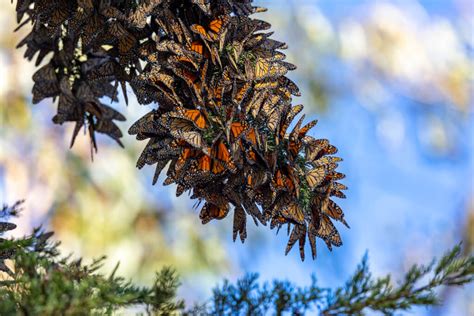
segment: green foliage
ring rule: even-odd
[[[444,255],[437,263],[433,261],[430,265],[413,265],[400,283],[394,285],[389,274],[382,278],[374,279],[369,270],[366,256],[358,267],[353,277],[344,286],[328,293],[327,306],[322,310],[322,315],[363,315],[364,309],[370,309],[381,312],[386,315],[391,315],[396,311],[407,310],[415,306],[427,306],[439,304],[439,299],[434,291],[438,287],[443,285],[450,286],[460,286],[474,281],[474,257],[461,257],[461,247],[458,245]]]
[[[461,257],[461,246],[456,246],[439,260],[427,265],[414,265],[399,283],[394,284],[389,275],[375,279],[369,271],[367,256],[365,256],[352,277],[345,285],[334,289],[320,287],[314,275],[309,286],[300,288],[289,281],[275,281],[271,284],[258,282],[258,274],[250,274],[232,284],[225,279],[223,285],[214,289],[212,298],[206,303],[184,311],[184,302],[176,298],[176,291],[179,285],[177,277],[172,269],[166,267],[156,275],[153,285],[149,287],[138,287],[116,275],[118,264],[110,275],[106,276],[98,272],[105,258],[98,259],[87,265],[78,260],[60,256],[57,243],[49,241],[53,233],[35,229],[31,235],[13,239],[0,239],[0,270],[4,272],[0,280],[0,315],[67,315],[112,314],[120,310],[132,308],[155,315],[165,315],[181,313],[188,315],[252,315],[281,314],[302,315],[306,313],[325,315],[362,315],[370,310],[389,315],[418,306],[432,306],[440,303],[435,290],[441,286],[460,286],[474,281],[474,256]],[[11,216],[17,216],[22,202],[18,202],[12,207],[4,207],[0,212],[0,220],[6,220]],[[15,228],[14,224],[0,221],[0,234]]]
[[[0,240],[0,258],[4,267],[3,259],[11,259],[11,268],[3,269],[4,277],[0,278],[0,315],[71,315],[110,314],[123,308],[137,307],[145,310],[150,314],[171,314],[183,307],[183,302],[175,300],[178,284],[177,277],[172,269],[166,268],[156,274],[155,281],[151,287],[136,287],[121,277],[115,275],[118,265],[108,277],[98,272],[102,265],[104,258],[97,259],[90,264],[83,264],[81,259],[72,261],[69,257],[60,257],[57,243],[50,242],[51,232],[44,232],[40,229],[35,229],[31,235],[16,239]],[[1,215],[15,215],[18,211],[19,203],[12,208],[4,207]]]
[[[288,281],[274,281],[270,286],[267,282],[262,285],[258,283],[258,274],[249,274],[234,285],[226,280],[221,287],[214,289],[213,298],[209,304],[195,308],[190,314],[202,312],[212,315],[261,315],[272,314],[281,315],[285,313],[293,315],[313,314],[317,311],[322,315],[363,315],[369,310],[381,312],[386,315],[391,315],[398,311],[407,310],[416,306],[431,306],[441,303],[434,290],[441,286],[460,286],[474,281],[474,257],[461,257],[461,246],[456,246],[442,257],[437,263],[433,262],[429,265],[413,265],[401,282],[395,285],[392,281],[390,275],[375,279],[369,271],[367,256],[365,256],[352,277],[344,286],[333,289],[319,287],[313,275],[309,287],[299,287]]]

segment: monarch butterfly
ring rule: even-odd
[[[202,155],[198,160],[198,170],[205,172],[209,172],[211,169],[211,159],[210,157],[206,155]]]
[[[94,40],[99,41],[99,34],[103,33],[105,23],[103,19],[97,14],[93,14],[84,25],[81,29],[81,34],[82,44],[84,47],[88,47],[92,46]]]
[[[242,203],[245,209],[249,215],[251,215],[256,225],[258,225],[257,218],[262,225],[266,225],[266,223],[261,212],[260,211],[253,201],[249,201],[248,199],[244,199]]]
[[[191,72],[196,71],[200,68],[200,64],[193,58],[186,56],[172,56],[168,58],[168,62],[173,66],[175,67],[179,66],[184,68]]]
[[[293,128],[293,129],[290,134],[289,137],[290,142],[296,142],[300,139],[298,139],[299,132],[301,128],[302,123],[305,117],[305,114],[303,114],[299,119]]]
[[[320,139],[316,140],[313,140],[309,143],[308,144],[305,149],[305,156],[308,161],[312,161],[318,159],[325,154],[325,150],[329,145],[329,141],[325,139]]]
[[[303,262],[305,257],[304,252],[304,247],[306,235],[306,226],[304,225],[295,225],[291,233],[287,246],[285,250],[285,255],[287,255],[292,248],[296,241],[299,241],[300,255],[301,258]]]
[[[319,217],[320,215],[319,227],[317,227],[315,232],[313,233],[317,236],[323,239],[327,239],[331,238],[332,235],[337,234],[338,234],[336,229],[332,223],[329,217],[325,214],[320,214]]]
[[[284,137],[287,129],[294,118],[295,116],[303,110],[303,105],[299,104],[300,105],[292,106],[290,110],[286,117],[286,120],[282,120],[282,125],[280,129],[280,137]]]
[[[181,166],[188,161],[188,159],[196,155],[196,151],[190,148],[183,148],[183,149],[176,163],[176,169],[180,169]]]
[[[215,34],[219,34],[221,32],[224,25],[224,23],[229,21],[229,17],[225,16],[218,19],[216,19],[210,22],[209,26],[210,30],[214,32]]]
[[[272,60],[277,61],[281,61],[285,59],[286,59],[287,56],[283,53],[279,51],[274,51],[276,52],[272,52],[272,57],[271,55]]]
[[[228,22],[230,18],[227,16],[222,16],[218,18],[213,20],[209,23],[209,32],[202,26],[198,24],[195,24],[191,25],[190,29],[194,32],[200,35],[203,39],[207,41],[212,42],[216,41],[221,35],[224,30],[223,26],[228,23]]]
[[[304,119],[305,115],[303,115],[299,120],[293,129],[289,136],[288,148],[290,153],[295,157],[297,156],[299,151],[300,151],[302,143],[298,137],[298,135],[302,122]]]
[[[198,78],[195,74],[187,70],[175,67],[173,67],[173,71],[174,73],[185,81],[189,87],[195,89],[195,91],[200,91],[200,87],[197,85],[199,85]]]
[[[287,177],[284,178],[285,185],[288,192],[294,192],[296,189],[295,183],[293,178],[287,176]]]
[[[270,60],[259,57],[253,65],[250,60],[246,60],[245,67],[246,78],[249,80],[259,80],[269,78],[274,78],[285,75],[288,71],[288,69],[278,63],[273,62]]]
[[[215,174],[219,174],[225,171],[224,165],[221,162],[214,160],[212,162],[212,173]]]
[[[125,15],[119,9],[115,7],[110,5],[110,1],[109,3],[105,2],[101,2],[100,5],[100,14],[108,18],[113,18],[119,20],[124,21],[127,19]]]
[[[173,177],[169,176],[164,180],[163,185],[165,186],[175,183],[175,181]],[[171,170],[171,168],[168,169]]]
[[[297,85],[291,80],[285,76],[282,76],[278,78],[278,83],[279,81],[280,86],[285,87],[292,95],[297,96],[301,96],[301,94]]]
[[[261,91],[256,92],[253,97],[250,101],[245,107],[245,112],[246,114],[250,113],[253,117],[256,117],[260,110],[262,102],[263,102],[267,95],[267,91],[263,90],[259,90]]]
[[[336,189],[335,188],[332,192],[331,190],[331,196],[333,196],[343,199],[347,198],[346,197],[346,195],[342,192]]]
[[[152,184],[155,185],[158,180],[159,176],[161,172],[167,164],[168,164],[169,160],[166,160],[162,159],[164,160],[159,160],[156,165],[155,172],[153,177]]]
[[[308,230],[307,234],[310,245],[312,255],[312,259],[315,260],[317,256],[316,239],[316,235],[312,234],[311,231],[315,231],[315,230],[312,223],[309,223],[308,226]]]
[[[314,121],[311,121],[301,128],[298,132],[298,139],[302,139],[306,134],[309,130],[310,130],[316,125],[318,121],[316,120],[312,120]]]
[[[221,81],[220,81],[216,83],[212,92],[212,97],[217,107],[221,107],[222,106],[222,102],[224,91],[224,83]]]
[[[338,247],[342,245],[342,240],[338,231],[336,229],[333,234],[329,237],[329,240],[331,244]],[[330,247],[329,247],[330,249],[332,248]],[[326,243],[328,244],[327,241]]]
[[[280,82],[271,80],[269,81],[261,80],[263,81],[258,82],[254,84],[254,89],[257,90],[269,89],[273,89],[279,86],[279,83]]]
[[[48,24],[49,27],[53,27],[54,28],[58,27],[66,21],[69,17],[70,12],[68,7],[63,5],[60,5],[53,10],[49,17]]]
[[[271,177],[269,176],[268,172],[258,169],[260,170],[253,170],[251,174],[252,175],[250,183],[247,183],[250,185],[255,189],[267,183],[267,181],[269,181]]]
[[[268,38],[268,36],[264,38],[263,37],[259,44],[259,48],[264,50],[273,51],[279,49],[283,50],[288,48],[287,44],[286,43],[271,39]]]
[[[268,33],[264,34],[265,33],[260,33],[254,34],[250,33],[247,40],[245,42],[245,47],[248,49],[252,49],[259,45],[261,45],[264,41],[266,39],[272,35],[272,33]]]
[[[277,189],[280,188],[284,188],[285,185],[283,179],[282,175],[279,169],[275,172],[274,181]]]
[[[181,107],[178,107],[177,111],[170,112],[166,115],[173,117],[184,119],[190,121],[197,127],[201,129],[205,129],[208,126],[204,115],[200,110],[194,109],[185,109]]]
[[[0,233],[1,233],[15,229],[17,226],[15,224],[7,222],[0,222]],[[2,255],[2,259],[4,259],[3,257]]]
[[[268,127],[271,131],[275,131],[281,119],[281,115],[282,107],[280,103],[281,97],[277,95],[272,95],[264,101],[261,107],[259,114],[265,118]]]
[[[186,187],[185,186],[181,184],[177,184],[176,192],[176,196],[178,197],[182,195],[186,189]]]
[[[281,215],[271,217],[271,214],[270,215],[271,218],[270,223],[270,229],[272,229],[277,226],[280,226],[288,222],[284,217],[280,216]]]
[[[279,104],[282,98],[278,95],[273,94],[273,95],[268,96],[263,103],[260,110],[259,114],[261,114],[268,117],[273,111],[281,109],[280,105]]]
[[[134,123],[132,125],[127,132],[131,135],[135,135],[139,133],[145,133],[152,132],[154,131],[153,124],[154,126],[154,121],[156,110],[153,109],[138,120]]]
[[[229,212],[229,208],[227,204],[227,206],[217,206],[213,204],[207,203],[206,202],[200,212],[199,218],[202,220],[202,224],[206,224],[207,223],[213,219],[217,219],[219,220],[225,218],[228,212]]]
[[[115,21],[109,25],[109,31],[111,35],[118,39],[118,51],[120,55],[126,55],[130,53],[132,49],[136,46],[137,42],[136,38],[130,33],[117,21]]]
[[[321,208],[321,211],[329,216],[334,219],[342,222],[345,226],[349,228],[349,226],[345,220],[344,219],[344,214],[342,210],[335,202],[330,199],[328,199],[328,201],[325,206]]]
[[[288,205],[280,209],[280,213],[283,217],[287,219],[295,222],[299,224],[304,224],[304,221],[305,217],[303,211],[300,206],[295,202],[293,202]]]
[[[58,82],[58,78],[56,74],[56,69],[50,62],[39,69],[34,73],[32,77],[33,81],[43,81],[54,82]]]
[[[271,28],[271,24],[265,21],[260,20],[256,19],[251,19],[247,17],[243,16],[241,16],[237,22],[241,24],[250,27],[248,28],[254,31],[252,32],[255,32],[267,30]]]
[[[140,3],[133,13],[132,13],[127,17],[127,21],[132,25],[137,28],[143,28],[146,26],[147,18],[153,11],[157,5],[159,5],[161,1],[147,1],[149,2],[144,2]]]
[[[43,99],[49,97],[53,97],[59,94],[60,91],[58,79],[55,70],[55,68],[49,63],[36,71],[32,78],[35,83],[33,89],[33,103],[35,104],[39,102]]]
[[[249,128],[247,132],[245,134],[245,139],[248,140],[255,148],[257,145],[257,134],[254,128],[252,127],[253,128]]]
[[[231,162],[230,157],[230,155],[227,148],[223,142],[221,141],[219,141],[211,151],[211,155],[215,158],[219,160],[227,163]]]
[[[206,152],[206,149],[202,148],[203,142],[201,135],[196,131],[194,131],[194,127],[193,123],[183,119],[170,119],[170,123],[167,125],[170,132],[175,138],[181,139],[185,141],[194,147],[198,148]]]
[[[235,90],[233,94],[233,100],[237,103],[239,106],[242,100],[249,92],[251,84],[249,82],[245,82],[240,88],[236,89],[233,90]]]
[[[144,78],[146,80],[150,82],[161,89],[162,85],[166,86],[170,91],[175,89],[174,88],[174,81],[175,83],[174,77],[168,74],[154,70],[152,70],[152,71],[148,73],[146,79]]]
[[[326,171],[323,167],[319,167],[311,170],[306,173],[306,180],[311,189],[312,189],[320,184],[324,179],[326,175]]]
[[[181,25],[177,21],[176,17],[169,9],[165,9],[164,11],[163,9],[163,19],[164,23],[161,24],[166,25],[167,25],[168,29],[170,30],[169,35],[175,35],[175,37],[179,43],[183,43],[183,38],[184,36],[183,31]]]
[[[281,112],[278,110],[280,109],[274,109],[268,117],[267,121],[267,125],[270,130],[272,131],[276,131],[277,126],[278,127],[281,117]]]
[[[208,0],[192,0],[192,2],[198,6],[206,15],[210,15],[211,14],[210,9],[210,4]]]
[[[101,133],[106,134],[115,140],[123,147],[120,141],[118,139],[122,137],[122,133],[121,131],[115,123],[110,120],[98,119],[94,125],[94,130],[97,132]]]
[[[342,190],[346,190],[348,189],[347,186],[346,186],[342,184],[337,182],[333,182],[333,189],[337,191]]]
[[[342,159],[338,157],[332,156],[324,156],[316,160],[311,161],[311,163],[314,167],[318,167],[323,166],[327,168],[328,169],[332,169],[336,166],[338,162],[342,161]]]
[[[234,243],[238,235],[240,235],[240,239],[242,243],[244,242],[247,236],[246,229],[246,216],[243,208],[239,205],[237,205],[234,210],[233,227],[233,237]]]
[[[245,129],[243,124],[239,122],[232,122],[230,128],[233,138],[235,139],[239,138],[241,134],[242,134]]]
[[[202,43],[203,42],[197,41],[193,41],[190,47],[191,51],[193,51],[199,54],[199,55],[203,55],[204,53],[204,47]]]
[[[207,89],[207,83],[206,78],[209,64],[208,60],[206,60],[200,70],[201,74],[201,84],[205,86]]]
[[[192,53],[185,48],[185,46],[171,40],[163,40],[156,43],[155,49],[159,52],[167,52],[180,56],[186,56]]]
[[[343,179],[345,178],[345,174],[334,171],[333,171],[330,176],[332,180],[336,181],[339,180]]]

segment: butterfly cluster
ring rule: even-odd
[[[337,182],[345,176],[335,170],[340,158],[333,156],[338,150],[326,140],[313,138],[307,134],[317,121],[303,124],[304,115],[294,122],[304,106],[292,104],[292,97],[301,95],[298,88],[285,74],[296,66],[285,61],[286,44],[270,38],[269,23],[249,17],[265,9],[253,6],[251,0],[156,0],[142,1],[84,0],[80,1],[33,1],[18,1],[19,21],[25,12],[34,22],[33,30],[22,43],[28,45],[26,57],[31,58],[39,50],[38,60],[50,52],[54,53],[50,62],[35,74],[34,100],[59,96],[58,112],[54,122],[75,121],[77,130],[86,123],[93,138],[93,131],[104,132],[118,141],[121,133],[112,121],[124,118],[117,112],[98,101],[103,95],[115,99],[117,85],[129,83],[141,104],[154,103],[158,106],[131,126],[129,133],[148,142],[137,162],[137,166],[156,165],[153,184],[167,166],[164,185],[177,184],[177,196],[187,191],[202,205],[199,216],[203,224],[215,219],[224,219],[233,209],[233,238],[246,239],[246,223],[248,215],[257,223],[279,229],[284,225],[288,226],[289,239],[286,254],[298,240],[302,260],[306,238],[310,243],[313,259],[316,255],[316,237],[323,239],[329,248],[343,244],[332,219],[347,225],[341,208],[332,200],[333,196],[343,198],[346,187]],[[38,41],[35,34],[41,34],[46,39]]]
[[[140,61],[136,56],[137,43],[141,40],[152,35],[151,29],[145,29],[128,22],[138,14],[136,1],[130,0],[102,1],[90,0],[79,0],[75,1],[63,0],[52,1],[44,0],[18,0],[16,5],[18,29],[28,23],[32,24],[30,33],[19,43],[18,47],[26,46],[24,57],[30,60],[36,58],[36,66],[41,65],[46,56],[51,55],[50,59],[34,74],[33,103],[37,103],[47,97],[58,98],[57,113],[53,118],[54,123],[74,122],[75,126],[71,142],[71,147],[82,126],[88,130],[92,144],[91,149],[97,150],[95,132],[107,134],[121,145],[122,133],[114,122],[126,120],[123,115],[101,101],[105,97],[110,98],[112,102],[117,101],[117,90],[119,83],[127,99],[125,84],[135,76]]]

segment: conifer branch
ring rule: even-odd
[[[301,315],[311,312],[319,311],[320,315],[363,315],[369,310],[381,312],[385,315],[391,315],[398,311],[405,311],[417,306],[433,306],[441,303],[435,290],[442,286],[461,286],[474,281],[474,256],[465,257],[461,256],[461,246],[457,245],[439,260],[428,265],[413,265],[401,281],[395,286],[390,275],[383,277],[375,278],[369,270],[368,260],[366,255],[353,275],[344,286],[333,289],[319,287],[313,275],[309,287],[299,287],[288,281],[274,281],[271,286],[267,283],[259,284],[257,274],[249,274],[234,285],[225,280],[222,286],[214,289],[213,298],[207,306],[202,306],[193,310],[188,314],[200,314],[204,309],[208,315],[264,315],[268,313],[279,315],[286,313],[294,315]]]
[[[53,233],[37,228],[31,235],[13,239],[0,239],[0,282],[0,314],[22,314],[26,315],[45,314],[110,314],[120,309],[134,307],[144,310],[150,315],[166,315],[180,312],[186,315],[265,315],[269,313],[279,315],[286,313],[301,315],[318,311],[320,315],[363,315],[369,310],[381,312],[386,315],[391,315],[398,311],[408,310],[416,306],[432,306],[441,303],[435,290],[442,286],[461,286],[474,281],[474,256],[462,257],[460,244],[456,246],[439,260],[427,265],[413,265],[400,282],[394,285],[390,275],[375,278],[369,270],[368,260],[366,255],[353,275],[344,286],[333,289],[320,287],[313,275],[309,287],[300,287],[288,281],[275,280],[271,283],[258,283],[258,274],[249,274],[232,285],[227,279],[221,286],[214,289],[212,298],[206,303],[184,311],[184,302],[175,297],[179,282],[175,272],[170,268],[166,268],[157,273],[153,285],[149,287],[138,287],[116,274],[118,264],[109,277],[99,273],[105,258],[100,258],[87,265],[81,261],[61,256],[58,250],[59,243],[49,241]],[[21,208],[21,201],[10,207],[4,206],[0,213],[0,235],[16,226],[8,222],[9,217],[18,215]]]
[[[117,266],[109,276],[104,275],[98,272],[103,264],[105,257],[94,260],[91,264],[83,264],[82,259],[72,260],[70,256],[66,257],[61,256],[58,250],[59,243],[50,241],[53,232],[45,232],[38,227],[31,235],[20,238],[10,239],[0,239],[0,270],[5,273],[0,273],[0,315],[74,315],[109,314],[122,308],[139,307],[146,309],[149,314],[170,314],[182,308],[184,303],[176,299],[176,290],[179,284],[175,272],[169,268],[165,268],[156,274],[154,284],[150,287],[138,287],[123,278],[116,275]],[[17,215],[21,205],[21,201],[10,207],[5,206],[0,213],[0,221]],[[2,222],[0,234],[15,227],[15,225],[7,222]]]

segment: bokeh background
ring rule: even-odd
[[[313,273],[323,286],[341,285],[367,250],[374,275],[392,273],[399,278],[412,263],[427,262],[462,240],[467,253],[474,250],[474,121],[473,100],[474,4],[469,0],[380,1],[320,0],[269,1],[260,0],[255,3],[270,9],[258,17],[272,23],[276,39],[288,42],[287,58],[299,67],[289,75],[301,87],[303,96],[294,101],[304,104],[308,119],[319,118],[319,123],[312,136],[330,139],[339,149],[344,161],[339,168],[348,176],[343,182],[349,187],[347,200],[340,201],[352,229],[339,228],[345,244],[331,253],[319,241],[318,260],[301,262],[296,250],[284,257],[286,235],[248,223],[249,237],[245,244],[232,242],[232,218],[201,225],[192,201],[186,195],[176,199],[173,186],[151,185],[153,167],[137,170],[134,163],[144,145],[128,135],[124,137],[125,150],[103,136],[99,138],[99,152],[91,162],[87,136],[79,137],[74,148],[68,149],[72,125],[57,126],[51,122],[56,107],[49,99],[32,106],[31,97],[33,65],[22,59],[23,50],[14,50],[27,29],[15,33],[15,7],[8,1],[0,1],[0,202],[11,203],[18,199],[27,198],[17,234],[27,234],[33,226],[41,224],[55,231],[65,253],[91,258],[106,254],[109,259],[105,271],[112,269],[117,261],[121,262],[119,272],[140,284],[150,284],[155,271],[166,265],[173,265],[181,275],[182,285],[179,293],[189,304],[205,301],[211,294],[211,289],[225,278],[233,281],[249,272],[258,272],[262,280],[289,279],[300,285],[308,284]],[[413,313],[418,315],[474,315],[474,287],[469,286],[463,289],[441,290],[446,303],[435,309],[415,309]],[[119,124],[125,134],[131,124],[151,108],[138,105],[132,96],[129,106],[115,105],[129,120]]]

